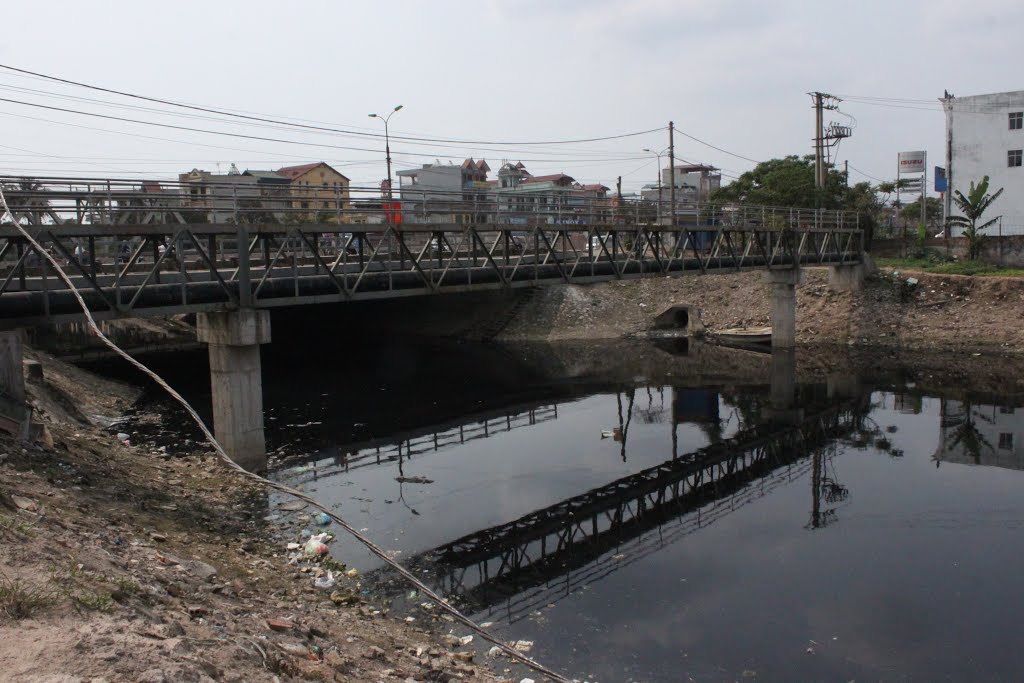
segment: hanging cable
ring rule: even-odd
[[[111,89],[18,68],[0,63],[0,68],[65,84],[117,95],[191,110],[265,123],[365,137],[383,139],[385,135],[373,133],[296,123],[277,119],[235,113],[225,110],[188,104]],[[496,145],[519,146],[586,143],[604,141],[634,137],[664,130],[665,126],[647,130],[604,136],[567,140],[533,141],[519,141],[515,142],[463,140],[443,138],[403,136],[390,136],[390,139],[397,140],[474,145]]]
[[[47,260],[75,298],[85,317],[90,330],[103,344],[155,382],[186,410],[216,452],[221,461],[243,477],[271,489],[303,501],[325,514],[362,544],[374,555],[389,565],[397,572],[445,610],[455,619],[514,659],[560,683],[573,683],[570,679],[548,668],[503,642],[478,625],[410,572],[388,556],[386,552],[331,510],[308,495],[286,485],[273,481],[244,469],[232,460],[188,401],[155,372],[119,347],[104,334],[97,324],[80,293],[56,259],[25,229],[9,209],[3,190],[0,185],[0,204],[6,217],[10,219],[13,225],[41,256]]]

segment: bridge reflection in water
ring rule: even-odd
[[[515,621],[710,524],[781,486],[810,474],[813,489],[810,529],[826,525],[834,512],[822,507],[845,496],[845,489],[828,477],[825,469],[837,439],[862,431],[867,406],[856,400],[817,409],[798,421],[770,421],[745,428],[702,449],[669,460],[497,526],[485,528],[410,558],[406,565],[420,576],[429,577],[438,591],[453,598],[469,613],[486,613]],[[680,421],[704,421],[711,432],[718,427],[718,393],[700,389],[673,389],[673,436]],[[403,585],[386,568],[367,574],[366,579],[377,591],[395,597],[401,596]],[[631,415],[644,416],[650,408],[620,410],[620,437],[624,455]],[[625,391],[626,406],[635,407],[635,390]]]

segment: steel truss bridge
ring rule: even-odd
[[[419,575],[429,572],[436,588],[444,595],[451,596],[469,613],[492,612],[499,607],[512,622],[658,550],[663,546],[707,526],[735,510],[812,470],[812,461],[837,438],[852,433],[861,427],[863,411],[851,406],[831,407],[791,427],[759,425],[705,448],[620,479],[499,526],[481,530],[411,558],[408,566]],[[367,580],[386,583],[386,569],[367,575]]]
[[[331,210],[310,210],[299,200],[240,196],[236,187],[197,198],[189,184],[116,180],[0,177],[11,213],[45,249],[63,263],[95,316],[100,319],[336,302],[665,275],[859,262],[863,246],[856,215],[851,212],[752,206],[697,205],[677,210],[674,219],[658,221],[639,203],[594,200],[587,205],[518,214],[476,204],[460,213],[450,200],[428,209],[429,198],[416,199],[420,216],[414,224],[378,197],[376,203],[338,196]],[[76,302],[45,260],[7,219],[0,227],[0,325],[7,327],[80,319]]]

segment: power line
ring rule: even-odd
[[[867,178],[880,182],[891,182],[877,177],[860,170],[853,165],[848,163],[848,167],[852,170]]]
[[[708,147],[731,156],[757,164],[762,163],[760,160],[753,159],[724,149],[714,145],[682,131],[678,129],[675,129],[683,136]]]
[[[263,123],[267,123],[305,129],[379,139],[387,137],[381,134],[296,123],[272,118],[234,113],[226,110],[182,103],[103,87],[18,68],[0,63],[0,68],[14,72],[29,75],[64,84],[155,103]],[[634,137],[664,130],[665,126],[648,130],[596,137],[570,140],[534,141],[481,141],[405,136],[389,136],[396,140],[470,145],[522,146],[575,144],[604,141]]]

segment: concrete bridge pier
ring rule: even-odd
[[[771,318],[772,340],[772,347],[786,349],[796,347],[796,298],[795,287],[803,282],[803,271],[797,267],[769,270],[766,275],[768,281],[772,286]]]
[[[0,430],[27,441],[30,435],[32,410],[25,402],[26,396],[23,355],[23,331],[19,329],[0,332]]]
[[[201,313],[197,317],[198,340],[208,344],[215,436],[233,460],[248,471],[264,471],[267,465],[263,412],[260,345],[271,342],[269,312],[265,310],[241,309],[228,312]]]
[[[772,350],[770,369],[770,405],[766,411],[767,417],[775,422],[783,424],[798,424],[803,418],[803,411],[796,402],[796,350],[792,348],[776,348]]]
[[[830,266],[828,273],[828,286],[835,291],[843,291],[856,292],[862,290],[865,278],[868,272],[868,266],[864,263],[856,263],[834,266]]]
[[[12,330],[0,331],[0,392],[17,401],[25,401],[25,389],[23,363],[23,337],[22,330]]]

